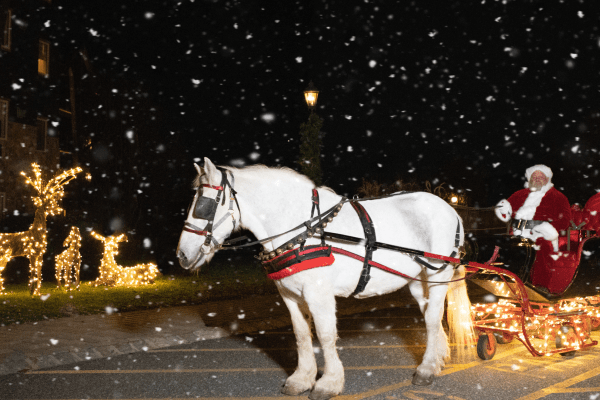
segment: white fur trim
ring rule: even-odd
[[[531,167],[526,170],[525,175],[528,182],[530,178],[533,173],[538,170],[542,172],[546,176],[549,178],[549,183],[551,180],[553,175],[552,170],[548,167],[544,165],[538,164],[540,165],[535,165]]]
[[[536,209],[540,205],[543,198],[549,189],[553,187],[553,184],[549,183],[545,185],[538,191],[531,191],[523,204],[516,213],[515,218],[520,219],[532,220],[535,214]]]
[[[498,218],[499,219],[504,222],[506,222],[511,218],[512,212],[512,208],[511,204],[505,199],[502,199],[497,205],[495,209],[495,213]]]
[[[539,238],[542,238],[551,242],[554,252],[558,252],[558,239],[559,235],[557,230],[548,222],[545,222],[531,229],[524,229],[521,231],[514,231],[515,235],[530,239],[535,241]]]
[[[538,233],[539,234],[545,239],[551,241],[557,240],[559,236],[559,234],[555,227],[553,226],[548,222],[543,222],[543,223],[537,226],[536,226],[532,229],[532,233],[534,234]]]

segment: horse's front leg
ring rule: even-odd
[[[312,345],[311,322],[311,316],[309,311],[305,304],[301,307],[297,302],[287,297],[282,294],[283,299],[287,306],[290,313],[297,344],[298,358],[298,365],[294,373],[288,377],[282,391],[283,394],[295,396],[311,389],[314,385],[316,380],[317,366]]]
[[[447,285],[439,285],[431,284],[428,288],[428,300],[425,306],[424,314],[427,333],[427,338],[426,349],[422,362],[419,366],[413,378],[413,384],[422,386],[431,384],[433,382],[435,375],[439,374],[450,354],[448,344],[448,340],[441,323],[444,309],[445,300],[447,289]]]
[[[318,380],[310,394],[308,399],[315,400],[325,400],[338,395],[342,392],[344,385],[344,373],[343,366],[339,358],[336,347],[337,334],[336,319],[336,305],[335,298],[331,289],[317,285],[314,285],[305,291],[304,296],[314,320],[315,327],[323,352],[325,363],[323,376]]]

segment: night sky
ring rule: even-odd
[[[317,114],[324,119],[324,143],[322,164],[325,184],[341,194],[354,195],[363,178],[391,184],[394,180],[441,183],[466,191],[471,206],[488,207],[522,187],[525,168],[542,162],[554,170],[553,182],[572,202],[583,203],[600,188],[598,142],[600,113],[599,76],[600,35],[597,1],[531,1],[527,0],[433,1],[171,1],[85,2],[61,0],[56,23],[57,37],[76,49],[85,48],[96,70],[111,78],[123,80],[147,93],[152,106],[160,111],[153,135],[146,140],[169,150],[174,172],[166,177],[148,168],[149,190],[163,191],[156,181],[174,182],[174,175],[186,184],[175,186],[174,198],[192,198],[188,185],[196,174],[190,163],[196,158],[207,156],[217,164],[241,166],[259,163],[297,168],[299,128],[309,115],[302,94],[311,79],[320,92]],[[150,162],[155,155],[150,151],[142,159]],[[184,219],[183,215],[170,214],[163,217]],[[144,140],[145,132],[136,132]]]

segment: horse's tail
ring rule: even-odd
[[[457,344],[459,351],[459,358],[461,358],[460,349],[464,349],[465,346],[469,346],[473,343],[475,338],[472,321],[471,310],[471,304],[467,292],[466,283],[464,279],[465,275],[465,268],[461,265],[455,272],[453,280],[461,279],[450,283],[447,294],[448,305],[447,316],[450,334],[450,341]]]
[[[447,319],[449,327],[450,339],[451,343],[456,343],[458,360],[464,361],[468,353],[468,349],[475,341],[475,334],[473,328],[471,310],[471,304],[467,292],[467,288],[465,278],[466,274],[465,267],[462,265],[455,270],[453,281],[449,285],[447,293],[448,308],[447,309]],[[464,232],[461,228],[461,246],[464,239]],[[462,227],[462,223],[458,222]]]

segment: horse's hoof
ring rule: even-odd
[[[315,390],[313,390],[309,395],[308,399],[313,400],[327,400],[331,398],[336,396],[336,394],[321,391]]]
[[[294,388],[293,385],[284,385],[281,390],[281,393],[285,395],[293,396],[297,396],[308,391],[309,389]]]
[[[412,385],[424,386],[432,385],[434,378],[433,374],[427,377],[421,375],[417,372],[415,372],[415,373],[412,380]]]

